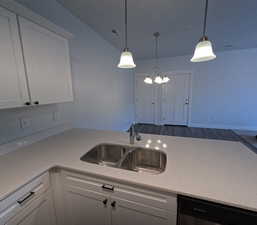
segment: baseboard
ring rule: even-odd
[[[217,124],[212,124],[196,123],[192,123],[192,121],[189,125],[189,127],[193,127],[208,128],[225,129],[242,130],[257,131],[257,126],[247,126],[233,125]]]
[[[1,145],[0,146],[0,156],[17,150],[20,148],[25,147],[41,140],[45,139],[49,137],[63,132],[72,128],[71,124],[66,123],[68,124],[63,124],[35,133],[32,135],[17,139],[5,144]]]

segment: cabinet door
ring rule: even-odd
[[[44,194],[40,197],[32,202],[23,210],[15,217],[8,222],[7,221],[6,225],[55,225],[55,217],[54,213],[53,202],[51,192],[46,193],[48,194]]]
[[[20,42],[16,15],[0,7],[0,28],[1,32],[0,45],[0,68],[1,66],[0,75],[0,108],[7,108],[23,106],[25,102],[29,101],[26,79]]]
[[[46,29],[23,18],[19,18],[20,23],[21,35],[25,60],[25,62],[30,91],[31,95],[32,103],[39,102],[39,104],[47,104],[71,101],[73,100],[71,76],[71,68],[70,61],[68,40]]]
[[[66,186],[64,192],[64,204],[65,209],[66,221],[65,221],[67,225],[110,225],[110,211],[108,207],[108,203],[109,201],[108,197],[100,193],[72,186]]]
[[[171,198],[151,192],[138,191],[128,188],[116,188],[114,193],[111,198],[111,217],[112,225],[140,225],[144,224],[151,225],[176,225],[176,198],[174,197]]]
[[[145,205],[137,204],[136,203],[120,199],[115,199],[115,198],[111,200],[116,203],[116,206],[112,208],[112,225],[144,225],[144,224],[151,225],[176,225],[172,223],[168,223],[168,219],[165,211],[158,209],[149,207]]]

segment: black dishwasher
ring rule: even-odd
[[[191,198],[183,196],[178,196],[178,225],[257,225],[257,213],[250,211],[224,205],[196,199]]]

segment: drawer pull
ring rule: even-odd
[[[105,184],[101,186],[103,187],[102,188],[109,191],[114,191],[114,186],[113,185]]]
[[[17,203],[21,205],[32,197],[32,196],[36,193],[31,191],[29,194],[22,199],[17,201]]]

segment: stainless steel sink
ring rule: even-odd
[[[126,152],[127,151],[126,147],[120,145],[108,144],[101,144],[96,146],[88,152],[88,153],[81,157],[81,160],[84,161],[91,163],[102,165],[104,166],[117,167],[117,165],[123,156]]]
[[[167,158],[165,153],[161,151],[157,150],[141,148],[137,148],[129,153],[121,164],[120,168],[129,170],[137,172],[143,172],[153,174],[157,174],[161,173],[165,171]]]
[[[97,164],[103,166],[115,167],[118,168],[138,172],[142,172],[150,174],[158,174],[164,172],[166,167],[167,157],[165,153],[161,151],[152,149],[138,147],[118,145],[112,144],[100,144],[95,147],[83,156],[82,155],[81,160],[87,162]]]

